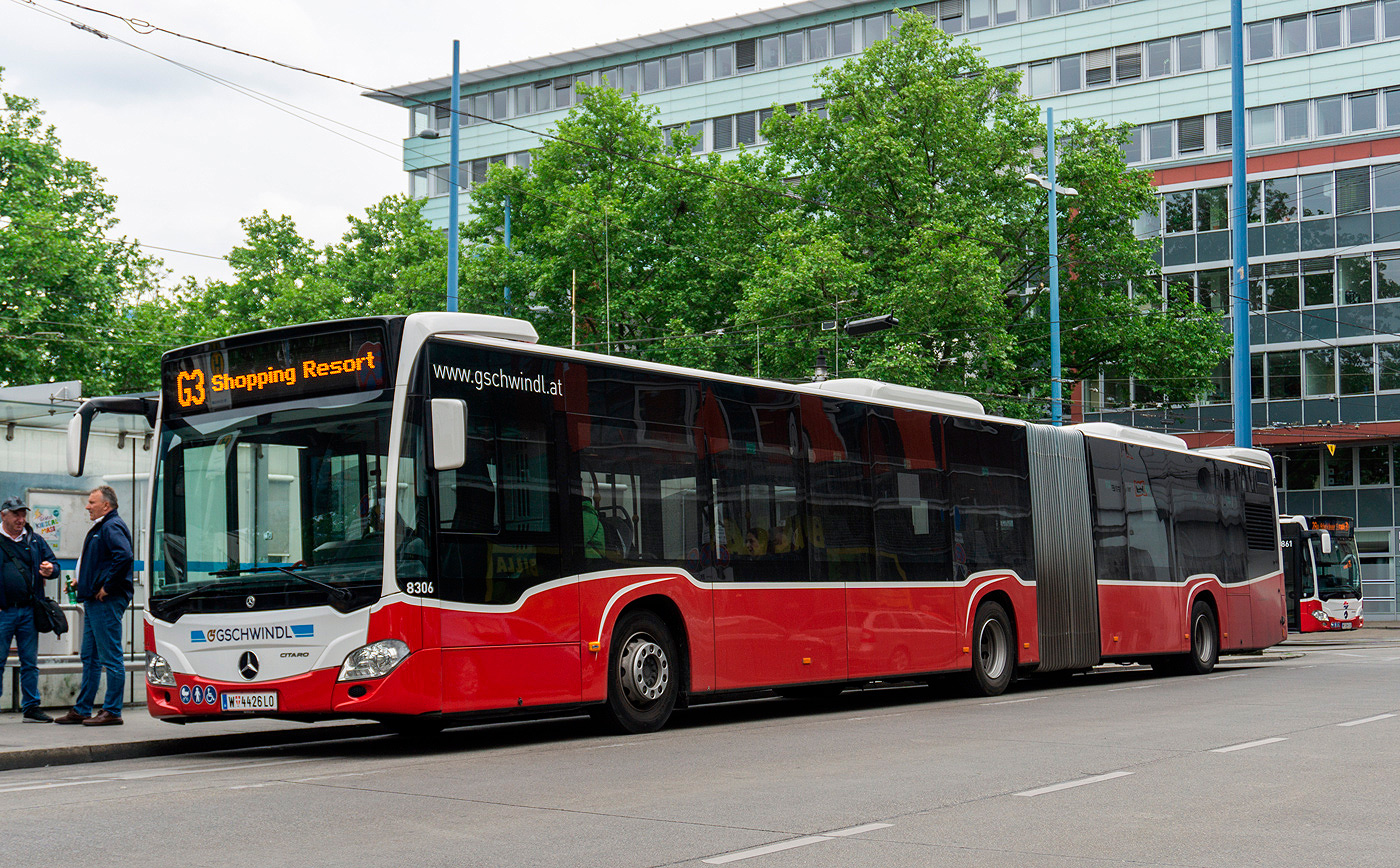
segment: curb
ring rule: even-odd
[[[0,771],[185,754],[308,743],[386,734],[391,731],[376,723],[359,723],[309,729],[304,731],[290,730],[238,733],[88,745],[71,745],[0,752]]]

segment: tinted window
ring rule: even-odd
[[[943,429],[939,418],[903,409],[874,408],[869,431],[874,493],[877,579],[882,582],[914,581],[919,582],[951,581],[953,577],[946,465],[941,439],[935,435]]]
[[[953,561],[956,579],[983,570],[1015,570],[1027,581],[1035,580],[1031,554],[1031,519],[1025,432],[1021,427],[974,420],[948,418],[942,424],[949,469],[949,493],[952,509]]]
[[[551,360],[459,346],[435,345],[430,348],[430,396],[466,399],[467,405],[467,461],[461,469],[436,474],[429,488],[434,492],[439,593],[443,599],[462,602],[509,604],[533,586],[561,576],[558,474],[555,453],[554,368]]]
[[[804,399],[802,413],[804,445],[809,456],[810,508],[807,541],[811,552],[813,576],[817,581],[868,581],[872,578],[871,559],[873,549],[869,473],[863,434],[867,412],[865,406],[847,401]]]

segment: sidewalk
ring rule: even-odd
[[[265,719],[240,719],[179,725],[151,718],[143,702],[125,707],[122,726],[91,727],[74,725],[24,723],[19,713],[0,713],[0,771],[144,757],[160,756],[321,741],[382,734],[387,730],[374,721],[333,721],[311,724]],[[55,717],[68,709],[49,709]]]

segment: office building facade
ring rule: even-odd
[[[1278,456],[1281,511],[1355,515],[1365,574],[1368,619],[1396,620],[1400,455],[1400,0],[1322,6],[1315,0],[1246,1],[1244,38],[1252,397],[1254,440]],[[941,0],[912,7],[979,48],[990,63],[1020,70],[1025,95],[1067,117],[1131,124],[1128,163],[1152,171],[1162,195],[1159,210],[1139,220],[1138,234],[1162,239],[1163,284],[1147,290],[1154,305],[1189,297],[1227,314],[1229,297],[1231,101],[1229,3],[1200,0]],[[775,104],[825,110],[813,78],[820,68],[850,58],[899,28],[898,5],[847,0],[813,0],[462,74],[461,185],[465,197],[494,161],[528,166],[530,149],[577,102],[576,83],[613,85],[657,107],[662,126],[695,134],[699,153],[763,147],[762,129]],[[1222,366],[1211,393],[1195,406],[1164,406],[1150,387],[1110,373],[1075,387],[1073,415],[1180,433],[1195,444],[1230,442],[1231,411],[1228,369]],[[447,225],[448,77],[373,94],[406,108],[405,166],[411,195],[427,198],[426,216]],[[436,141],[418,137],[426,129],[442,134]]]

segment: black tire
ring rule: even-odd
[[[670,717],[679,696],[682,667],[676,644],[666,624],[654,613],[644,610],[625,614],[617,623],[613,632],[609,658],[607,707],[610,718],[607,722],[624,733],[654,732],[662,728]]]
[[[996,602],[990,601],[979,606],[975,617],[972,638],[972,675],[970,684],[976,692],[986,696],[996,696],[1002,694],[1009,686],[1014,676],[1016,661],[1015,635],[1010,618],[1003,606]]]
[[[1154,671],[1169,675],[1197,675],[1210,673],[1217,663],[1220,649],[1218,627],[1214,613],[1208,603],[1199,599],[1193,604],[1189,623],[1190,649],[1189,653],[1158,658],[1151,663]]]

